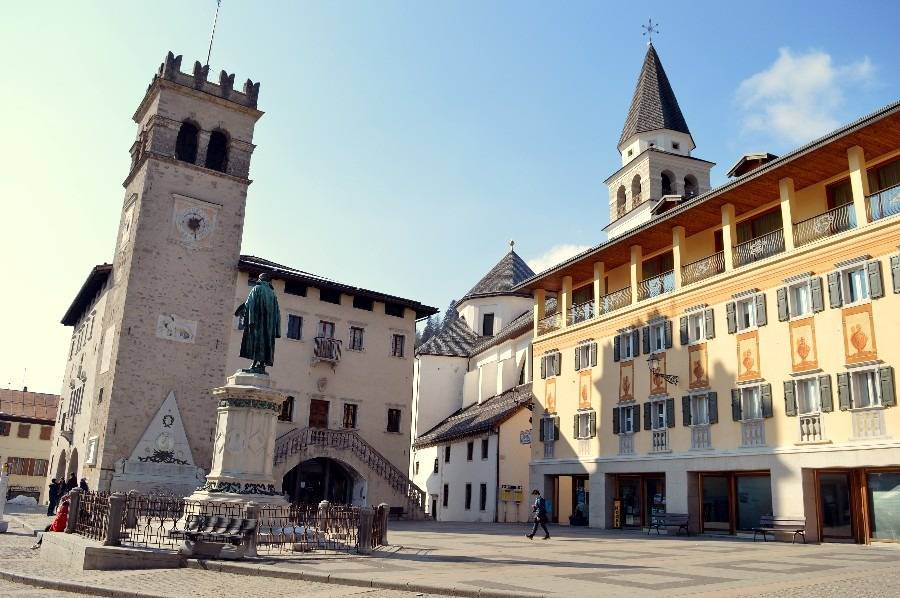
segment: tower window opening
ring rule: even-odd
[[[216,130],[211,133],[206,156],[205,167],[221,172],[225,172],[227,166],[228,150],[228,136],[220,130]]]
[[[670,173],[664,171],[661,174],[662,196],[674,194],[674,190],[672,184],[672,177]]]
[[[621,217],[625,214],[626,210],[626,191],[624,185],[620,185],[617,192],[616,207],[616,218]]]
[[[196,162],[198,143],[199,128],[194,124],[188,121],[184,121],[179,130],[176,141],[175,156],[176,160],[192,163]]]
[[[693,175],[688,175],[684,177],[684,195],[687,199],[698,195],[699,191],[697,180]]]

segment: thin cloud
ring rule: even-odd
[[[778,57],[770,67],[742,81],[737,91],[737,99],[745,112],[743,122],[745,130],[768,133],[780,140],[797,144],[809,141],[836,128],[840,122],[838,114],[845,101],[846,93],[858,85],[871,83],[875,69],[868,57],[846,65],[836,65],[829,53],[814,50],[803,54],[794,53],[790,48],[780,48]]]
[[[526,260],[527,265],[537,273],[539,273],[569,258],[590,248],[590,245],[560,244],[552,247],[542,255]]]

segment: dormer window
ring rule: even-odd
[[[493,336],[494,332],[494,313],[485,313],[483,315],[482,336]]]
[[[678,142],[672,142],[672,149],[675,150],[679,150],[680,148],[680,143]]]

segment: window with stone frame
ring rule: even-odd
[[[364,348],[364,328],[359,326],[351,326],[349,333],[349,349],[355,351],[362,351]]]
[[[394,408],[389,408],[388,411],[387,432],[398,433],[400,432],[401,424],[401,410]]]
[[[294,400],[294,396],[289,396],[282,402],[280,412],[278,418],[279,421],[288,422],[293,422]]]
[[[795,398],[799,415],[805,415],[819,413],[821,410],[821,401],[818,376],[801,378],[794,381],[794,388]]]
[[[300,340],[302,337],[302,322],[303,320],[301,316],[293,314],[288,314],[287,323],[286,338],[294,340]]]
[[[0,421],[0,436],[10,436],[11,426],[10,422],[4,422]]]
[[[392,334],[391,354],[392,356],[402,358],[405,354],[405,335],[401,334]]]
[[[356,429],[357,427],[358,405],[351,403],[345,403],[343,407],[343,429]]]
[[[709,397],[705,392],[704,394],[695,394],[690,397],[691,420],[691,425],[701,426],[710,424],[710,420]]]
[[[51,440],[53,431],[53,426],[42,426],[40,429],[40,440]]]

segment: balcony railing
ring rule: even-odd
[[[336,339],[329,337],[314,337],[314,356],[317,360],[335,363],[339,362],[341,358],[341,340]]]
[[[618,205],[616,209],[616,214],[618,219],[622,217],[626,214],[628,210],[627,210],[626,206],[622,205]]]
[[[742,439],[741,446],[745,448],[752,447],[760,447],[766,445],[765,434],[765,420],[762,419],[741,421]]]
[[[783,230],[779,229],[737,245],[733,249],[734,263],[735,267],[746,265],[775,255],[784,252],[785,248]]]
[[[867,439],[878,438],[886,436],[886,430],[884,412],[883,408],[876,408],[872,409],[864,409],[852,411],[851,422],[853,439]]]
[[[794,241],[796,246],[801,246],[851,229],[856,226],[853,204],[851,203],[834,208],[823,213],[797,223],[793,224]]]
[[[595,317],[595,302],[592,300],[573,305],[568,315],[568,324],[573,325],[591,319]]]
[[[634,454],[634,434],[624,433],[619,434],[619,455],[629,455]]]
[[[557,312],[547,315],[538,322],[538,335],[547,334],[560,328],[561,324],[561,315],[558,311]]]
[[[606,314],[623,308],[631,304],[632,300],[631,291],[631,287],[629,286],[605,295],[600,298],[600,310],[601,314]]]
[[[701,259],[682,266],[682,283],[686,285],[703,280],[721,273],[725,272],[724,251],[721,251]]]
[[[707,423],[702,425],[691,425],[691,449],[709,449],[712,447],[711,440],[710,427]]]
[[[645,300],[651,298],[673,291],[675,286],[674,271],[668,271],[641,281],[638,286],[638,300]]]
[[[825,438],[822,423],[821,414],[817,413],[799,415],[800,437],[800,442],[804,443],[811,442],[822,442]]]
[[[657,453],[660,452],[667,452],[670,450],[669,445],[668,429],[652,430],[652,439],[651,452]]]
[[[555,442],[544,442],[544,459],[551,459],[555,458]]]
[[[868,217],[870,221],[874,221],[898,214],[900,214],[900,184],[883,190],[867,197],[866,202]]]

